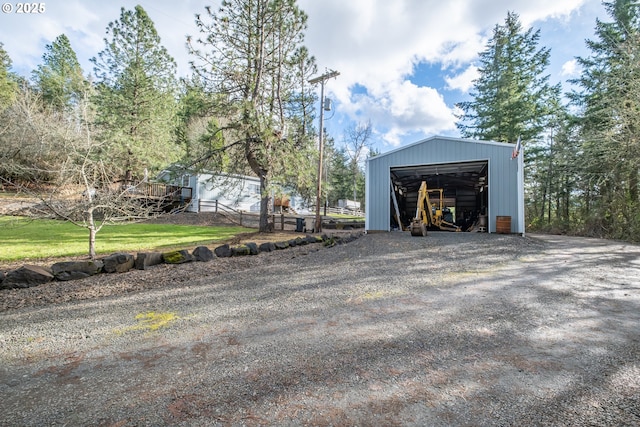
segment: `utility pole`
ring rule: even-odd
[[[322,221],[320,211],[322,183],[323,153],[324,109],[325,109],[324,100],[324,89],[325,81],[331,78],[337,77],[340,73],[330,69],[328,72],[318,77],[309,80],[309,83],[314,84],[319,82],[321,83],[320,110],[319,141],[319,160],[318,164],[317,187],[316,210],[314,229],[315,233],[322,231]]]

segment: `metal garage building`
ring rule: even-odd
[[[436,136],[425,139],[409,145],[368,159],[366,165],[366,229],[371,232],[398,229],[397,211],[400,215],[400,221],[405,227],[415,215],[418,188],[425,180],[429,189],[443,189],[445,206],[450,208],[456,223],[465,226],[473,223],[483,225],[487,232],[496,232],[497,217],[501,217],[499,225],[504,226],[506,218],[510,223],[510,232],[524,234],[524,192],[523,155],[521,150],[516,158],[512,159],[515,145],[511,144]]]

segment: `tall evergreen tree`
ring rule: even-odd
[[[207,83],[211,91],[222,95],[216,109],[225,143],[224,150],[244,159],[244,163],[261,181],[260,231],[268,231],[269,183],[274,179],[288,176],[287,171],[299,170],[303,159],[309,160],[309,148],[313,141],[308,129],[310,115],[307,110],[311,105],[311,86],[306,82],[315,71],[315,62],[303,46],[307,15],[298,8],[295,0],[223,0],[220,9],[206,8],[206,15],[196,15],[196,23],[203,37],[189,41],[190,52],[197,58],[192,67]]]
[[[326,185],[323,185],[323,199],[325,197],[329,206],[337,206],[338,200],[351,198],[353,183],[353,176],[349,168],[349,158],[344,147],[337,148],[332,137],[325,137],[324,165],[326,172]]]
[[[105,39],[105,49],[92,59],[97,80],[98,94],[96,98],[97,114],[97,124],[101,126],[111,144],[111,160],[120,163],[124,171],[141,174],[145,168],[152,172],[164,167],[178,158],[179,152],[174,135],[176,120],[176,98],[177,94],[176,63],[163,46],[152,21],[142,7],[138,5],[133,11],[121,9],[120,19],[109,24],[106,30],[111,39]]]
[[[583,73],[575,81],[583,90],[573,94],[573,100],[583,111],[580,136],[581,170],[583,197],[583,210],[590,220],[590,232],[611,237],[640,239],[640,203],[638,186],[640,170],[640,143],[638,135],[640,128],[640,70],[637,65],[640,52],[640,4],[632,0],[616,0],[603,3],[612,22],[596,21],[595,40],[588,40],[587,45],[591,51],[590,57],[578,58]]]
[[[528,223],[536,229],[546,229],[556,231],[569,232],[577,219],[573,199],[578,184],[579,158],[579,152],[576,135],[576,118],[568,114],[564,116],[559,115],[551,127],[545,139],[530,144],[527,149],[526,212]]]
[[[2,111],[12,103],[15,98],[17,90],[17,84],[10,71],[12,61],[5,49],[4,50],[2,41],[0,43],[0,111]]]
[[[509,12],[503,25],[496,25],[485,50],[480,55],[479,77],[475,80],[472,93],[473,100],[459,103],[458,107],[462,110],[457,126],[464,137],[515,143],[519,137],[526,142],[538,138],[547,124],[551,106],[557,106],[560,92],[559,84],[554,86],[549,83],[549,76],[543,74],[549,63],[549,48],[538,48],[540,30],[529,29],[524,32],[517,14]]]
[[[192,75],[190,78],[184,78],[180,80],[180,92],[178,106],[178,126],[176,130],[176,138],[181,143],[186,144],[188,128],[191,121],[198,118],[210,115],[211,103],[210,97],[206,92],[202,83],[197,77]]]
[[[87,82],[83,75],[81,66],[67,36],[63,34],[54,39],[53,43],[45,47],[46,51],[43,57],[43,63],[32,73],[35,84],[41,95],[43,102],[58,111],[69,111],[82,99],[86,91]]]

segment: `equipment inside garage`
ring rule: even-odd
[[[486,219],[489,187],[488,176],[488,161],[477,161],[410,166],[390,168],[392,190],[391,223],[393,229],[409,230],[416,215],[419,189],[425,182],[428,189],[429,201],[435,212],[436,208],[442,208],[444,222],[438,227],[432,223],[432,228],[453,231],[458,228],[462,231],[486,231]],[[447,224],[455,224],[454,228]]]

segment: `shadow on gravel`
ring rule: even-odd
[[[426,238],[413,238],[404,233],[366,236],[347,245],[313,253],[260,269],[199,278],[184,286],[110,299],[39,309],[23,315],[28,333],[54,343],[49,347],[24,342],[20,348],[35,366],[10,359],[0,378],[4,399],[0,407],[7,421],[28,425],[73,423],[107,425],[631,425],[640,423],[640,247],[597,240],[550,236],[526,237],[454,233],[432,233]],[[176,311],[180,318],[173,326],[153,332],[140,331],[119,335],[112,332],[129,324],[135,314],[147,310]],[[53,322],[77,328],[91,321],[90,333],[100,335],[99,346],[56,342],[56,333],[42,331]]]

